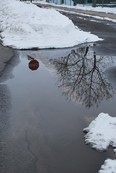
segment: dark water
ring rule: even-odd
[[[96,51],[95,45],[90,44],[77,47],[72,49],[28,51],[18,51],[18,55],[12,60],[1,79],[0,90],[0,169],[0,173],[78,173],[97,173],[106,158],[113,158],[114,156],[112,149],[110,149],[106,152],[100,152],[92,150],[90,146],[85,145],[83,129],[101,112],[108,113],[112,116],[115,116],[115,106],[116,100],[115,89],[116,85],[115,80],[115,74],[116,56],[99,55]],[[14,68],[13,64],[15,59],[17,59],[18,63]]]

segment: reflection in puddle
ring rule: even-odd
[[[95,105],[98,106],[103,99],[108,99],[112,97],[113,93],[113,88],[106,77],[105,70],[113,65],[115,61],[115,57],[111,56],[102,55],[98,55],[95,50],[96,50],[97,45],[90,43],[92,44],[88,44],[81,46],[68,49],[49,50],[29,51],[23,52],[25,51],[20,51],[20,57],[24,57],[23,58],[28,56],[28,59],[34,60],[34,59],[38,60],[44,64],[49,71],[53,74],[54,72],[57,74],[58,78],[58,87],[63,89],[62,90],[63,95],[65,95],[67,99],[85,105],[86,107],[90,107]],[[35,62],[34,67],[35,69],[39,67],[38,61],[37,65]],[[33,63],[32,66],[33,68]]]
[[[28,65],[29,69],[31,69],[33,71],[37,70],[39,67],[39,62],[35,59],[32,57],[28,55],[28,59],[29,61]]]
[[[83,104],[87,107],[90,107],[96,104],[98,106],[99,103],[104,99],[108,99],[112,97],[113,91],[113,89],[106,77],[104,71],[107,66],[108,63],[112,63],[112,57],[100,56],[96,55],[96,54],[91,47],[87,46],[88,47],[77,48],[79,49],[73,50],[72,49],[71,53],[64,57],[60,57],[59,59],[51,59],[50,61],[54,66],[57,71],[58,79],[58,86],[62,88],[63,90],[63,95],[64,95],[69,99],[77,102],[81,102]]]
[[[85,120],[91,121],[89,118],[93,118],[99,111],[104,110],[112,109],[115,105],[115,102],[112,98],[111,106],[105,103],[105,105],[101,109],[97,108],[87,110],[87,108],[70,103],[66,101],[55,84],[55,81],[49,73],[54,73],[58,75],[54,76],[58,78],[58,86],[61,87],[63,93],[67,98],[79,103],[80,102],[86,106],[90,107],[95,104],[97,104],[104,99],[107,99],[113,96],[113,90],[106,77],[104,71],[113,64],[112,57],[100,56],[95,53],[95,46],[75,47],[73,50],[69,49],[29,51],[19,51],[20,62],[13,72],[14,77],[6,82],[7,85],[10,90],[11,98],[5,85],[1,85],[0,92],[1,103],[0,104],[2,112],[1,113],[5,123],[2,132],[0,130],[0,136],[2,140],[6,145],[5,149],[1,144],[0,149],[2,148],[3,158],[0,152],[0,162],[2,162],[2,166],[0,168],[0,173],[4,172],[7,173],[23,173],[27,172],[29,173],[42,172],[46,173],[51,172],[71,172],[75,173],[79,172],[84,173],[97,172],[106,157],[110,153],[99,154],[101,153],[94,153],[84,145],[82,131],[85,126]],[[34,68],[40,68],[33,73],[28,67],[29,62],[33,60],[38,60],[39,66],[34,65]],[[10,102],[12,106],[10,109]],[[8,76],[4,79],[8,79]],[[92,167],[89,167],[90,163]],[[1,123],[3,119],[0,122]]]

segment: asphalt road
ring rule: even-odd
[[[84,31],[90,32],[98,36],[104,40],[100,42],[99,41],[96,45],[96,52],[98,49],[98,52],[102,54],[102,53],[106,55],[106,54],[111,55],[116,55],[116,22],[113,22],[109,20],[103,19],[105,18],[103,17],[108,18],[112,20],[115,19],[116,21],[116,15],[114,14],[107,13],[101,12],[87,11],[79,9],[75,9],[58,6],[54,6],[50,4],[46,4],[36,3],[39,7],[46,8],[53,8],[57,10],[63,14],[65,15],[72,20],[75,25]],[[98,18],[101,17],[102,19]]]
[[[90,16],[84,16],[77,14],[70,14],[63,12],[62,13],[71,19],[75,25],[79,27],[81,29],[85,31],[90,32],[93,34],[94,34],[103,39],[103,41],[101,41],[96,44],[97,48],[96,50],[100,53],[111,55],[116,55],[116,23],[106,20],[97,19]]]
[[[115,14],[100,12],[89,11],[85,10],[87,11],[80,9],[74,9],[73,7],[73,9],[69,7],[59,6],[54,5],[50,4],[44,4],[37,2],[38,3],[33,3],[40,7],[45,8],[53,8],[57,10],[59,9],[60,10],[65,10],[71,12],[80,13],[88,15],[96,16],[103,17],[107,17],[111,19],[116,19],[116,15]]]
[[[116,98],[108,101],[104,100],[112,93],[112,89],[108,84],[102,73],[104,62],[103,58],[97,63],[97,67],[103,80],[93,81],[96,82],[95,91],[95,95],[92,96],[93,102],[87,98],[89,91],[85,83],[91,78],[86,76],[87,81],[83,80],[81,81],[79,87],[76,78],[78,70],[78,66],[73,63],[69,67],[69,73],[71,70],[71,75],[65,71],[65,64],[63,65],[68,58],[70,63],[73,57],[74,63],[77,59],[75,54],[71,54],[71,48],[67,56],[68,49],[62,50],[58,50],[18,51],[18,53],[4,71],[3,78],[7,75],[7,80],[0,84],[0,173],[66,173],[88,173],[92,172],[97,173],[106,158],[113,158],[115,157],[111,149],[106,152],[99,152],[92,150],[90,146],[86,146],[84,142],[84,137],[83,128],[87,127],[90,122],[102,111],[108,112],[110,115],[112,110],[115,116],[115,106]],[[28,55],[29,55],[36,59],[39,63],[39,67],[36,71],[32,71],[29,67],[29,62]],[[91,70],[93,62],[93,46],[89,47],[87,65],[85,61],[85,66]],[[81,50],[87,50],[87,44],[85,47],[79,48],[77,46],[73,52],[82,53]],[[74,96],[70,97],[70,91],[64,89],[70,85],[74,92]],[[14,69],[11,64],[14,64],[15,59],[19,60]],[[12,78],[9,74],[8,66],[12,71]],[[61,58],[58,58],[61,53],[65,56]],[[81,94],[85,99],[80,100]],[[55,72],[61,76],[59,79]],[[95,106],[97,101],[99,107]],[[107,63],[111,63],[110,58]],[[52,61],[55,66],[50,64]],[[104,90],[100,89],[105,86]],[[80,94],[79,97],[75,94]],[[57,69],[57,62],[59,67]],[[111,112],[109,108],[111,105]],[[101,104],[98,103],[102,100]]]
[[[11,58],[13,55],[13,50],[11,48],[5,47],[0,44],[0,74],[1,76],[2,72],[6,66],[8,62]]]

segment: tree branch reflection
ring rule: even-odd
[[[104,72],[104,68],[107,62],[103,56],[97,56],[90,46],[86,46],[88,47],[79,48],[75,50],[72,50],[70,54],[65,57],[61,57],[58,59],[51,60],[52,63],[55,67],[56,68],[59,79],[59,87],[63,87],[63,94],[69,99],[80,102],[86,106],[86,107],[90,107],[94,105],[95,103],[98,107],[98,103],[100,103],[104,98],[108,99],[112,97],[113,91],[112,87],[108,81],[106,77]]]

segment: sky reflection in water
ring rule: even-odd
[[[112,98],[114,92],[112,87],[105,74],[106,69],[115,65],[115,57],[105,56],[101,56],[96,53],[95,49],[96,45],[90,44],[84,46],[76,47],[72,49],[45,50],[33,51],[19,51],[19,53],[15,58],[20,60],[15,69],[14,66],[14,61],[9,64],[9,69],[4,73],[5,77],[3,76],[5,83],[0,85],[0,94],[1,122],[3,126],[0,135],[1,139],[5,143],[5,147],[0,144],[0,148],[2,149],[2,153],[1,162],[4,167],[0,166],[0,172],[4,171],[6,173],[23,173],[26,171],[29,173],[35,173],[35,163],[37,163],[38,170],[40,169],[46,173],[49,166],[51,172],[75,172],[84,172],[88,173],[97,171],[107,156],[112,155],[110,151],[101,155],[101,153],[94,153],[94,151],[84,145],[82,130],[101,110],[106,111],[111,115],[111,110],[115,116],[115,101],[112,99],[111,103],[108,102],[102,105],[104,99]],[[32,68],[37,69],[32,71],[29,67],[29,63],[33,60],[35,60],[39,63],[32,63]],[[67,102],[66,98],[77,103]],[[100,101],[102,106],[97,108],[93,105],[100,105]],[[36,156],[38,158],[38,162],[36,162]],[[55,81],[57,81],[58,88],[56,85]],[[89,107],[94,109],[86,109]],[[33,153],[35,154],[35,158],[33,157]],[[61,92],[62,92],[64,96],[63,98]]]
[[[108,63],[112,63],[112,57],[100,56],[96,55],[96,52],[93,51],[91,47],[88,46],[86,47],[79,48],[75,50],[72,50],[70,54],[64,57],[61,57],[58,59],[51,60],[51,62],[54,66],[57,71],[58,79],[58,86],[62,88],[63,92],[64,95],[69,99],[77,102],[81,102],[83,104],[87,107],[90,107],[96,104],[98,106],[99,103],[104,99],[109,99],[113,94],[113,89],[106,76],[105,71],[104,71],[107,66]]]
[[[114,65],[116,59],[112,56],[108,56],[98,55],[95,51],[95,44],[89,44],[82,47],[74,48],[75,49],[57,50],[43,50],[32,52],[27,52],[27,54],[32,54],[30,55],[34,58],[33,59],[42,61],[42,62],[47,68],[47,69],[53,73],[55,72],[57,76],[57,81],[58,87],[62,89],[62,94],[66,96],[67,99],[85,105],[86,107],[90,107],[94,105],[98,106],[101,102],[102,100],[111,98],[113,94],[113,88],[107,78],[105,71],[108,68]]]

